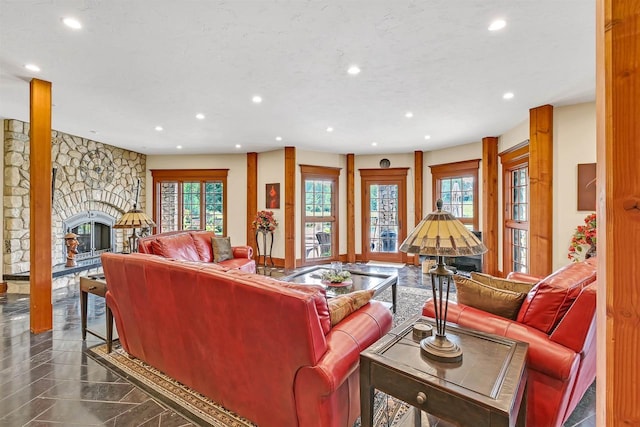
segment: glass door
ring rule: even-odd
[[[363,188],[363,194],[362,213],[363,217],[362,244],[363,261],[405,262],[407,256],[398,250],[400,245],[406,236],[406,230],[404,226],[404,220],[406,216],[406,168],[397,168],[395,169],[373,170],[360,170]]]

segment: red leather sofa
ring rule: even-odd
[[[140,238],[138,242],[138,249],[139,253],[153,254],[165,257],[179,260],[212,263],[214,259],[211,238],[215,236],[214,232],[201,230],[185,230],[161,233],[154,235]],[[256,266],[253,258],[253,250],[251,246],[232,246],[233,255],[233,259],[225,260],[218,263],[218,264],[227,268],[234,268],[252,273],[256,273]]]
[[[360,413],[359,388],[359,354],[388,332],[392,325],[392,314],[381,302],[371,301],[331,328],[326,298],[323,288],[290,284],[266,277],[233,270],[214,264],[175,261],[145,254],[102,254],[102,263],[108,287],[106,302],[113,313],[122,347],[131,355],[142,360],[175,379],[262,427],[337,427],[352,426]]]
[[[542,279],[520,273],[511,274],[506,278],[537,283],[528,294],[518,314],[517,320],[510,320],[461,304],[450,302],[447,317],[448,321],[470,328],[511,338],[529,343],[527,360],[528,374],[527,426],[550,427],[561,426],[571,414],[589,386],[594,382],[596,373],[596,259],[592,258],[584,262],[570,264]],[[423,315],[434,317],[433,300],[428,300],[423,307]]]

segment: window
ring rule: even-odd
[[[505,274],[513,271],[527,273],[529,269],[529,204],[528,145],[501,155],[503,171],[504,229],[504,266]]]
[[[315,260],[325,261],[338,258],[338,190],[339,168],[300,165],[301,170],[303,214],[302,227],[303,242],[302,253],[302,262],[306,263]]]
[[[472,230],[479,230],[478,203],[478,172],[480,159],[467,161],[431,166],[433,189],[433,205],[435,210],[436,202],[440,197],[443,201],[443,210],[449,212]]]
[[[152,170],[154,194],[153,200],[154,212],[154,220],[158,227],[158,232],[194,229],[195,230],[204,229],[212,231],[219,235],[226,235],[226,181],[228,172],[227,168],[219,170]]]

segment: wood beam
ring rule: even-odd
[[[355,201],[354,203],[355,195],[355,158],[354,154],[346,154],[347,184],[347,189],[346,193],[347,199],[347,248],[346,261],[349,263],[355,263],[356,261],[355,243],[356,239],[355,234]]]
[[[640,172],[638,166],[640,154],[640,71],[637,66],[640,55],[640,0],[598,0],[596,8],[596,65],[597,149],[598,281],[597,316],[597,382],[596,419],[599,426],[623,426],[640,425],[640,387],[640,366],[637,360],[640,353],[640,313],[637,308],[640,297],[640,251],[637,244],[640,239]]]
[[[529,214],[530,218],[529,222],[530,254],[536,254],[529,257],[530,265],[529,273],[536,276],[545,277],[552,272],[553,218],[553,108],[550,104],[530,109],[529,173],[530,185]]]
[[[292,269],[296,267],[295,246],[295,240],[296,236],[295,229],[295,220],[296,216],[295,205],[295,177],[296,171],[295,167],[296,159],[296,151],[295,147],[284,147],[284,159],[285,185],[284,202],[285,226],[284,230],[285,234],[285,269]]]
[[[52,286],[52,201],[51,118],[51,83],[33,78],[30,83],[30,241],[30,331],[35,334],[51,330],[53,325],[51,296]]]
[[[414,228],[423,218],[423,176],[424,172],[423,151],[415,151],[414,154],[414,224]],[[414,255],[413,265],[419,265],[420,256]]]
[[[254,251],[254,257],[257,257],[257,244],[255,235],[255,231],[252,226],[253,219],[258,211],[257,199],[258,171],[258,154],[254,152],[247,153],[247,185],[246,204],[247,208],[246,215],[246,244],[252,247]]]
[[[483,209],[482,232],[483,242],[489,250],[484,254],[483,267],[484,272],[495,276],[499,274],[498,267],[498,245],[499,241],[498,236],[498,215],[499,201],[498,196],[499,192],[498,183],[498,137],[486,137],[482,139],[482,187],[483,189],[482,202]]]

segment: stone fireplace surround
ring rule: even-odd
[[[141,180],[140,204],[144,205],[145,193],[146,155],[52,130],[52,167],[55,171],[52,217],[52,260],[54,266],[65,263],[66,257],[64,248],[65,220],[80,216],[86,211],[88,219],[92,213],[116,220],[132,207],[137,178]],[[30,225],[29,194],[29,123],[7,118],[4,123],[4,231],[3,273],[10,276],[30,271],[30,250],[29,229]],[[112,230],[116,251],[121,251],[125,235],[131,230]],[[78,279],[72,276],[61,283],[54,283],[54,288],[66,286],[69,280]]]

